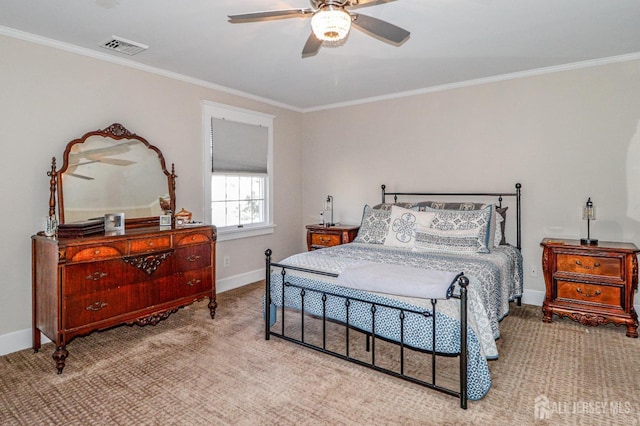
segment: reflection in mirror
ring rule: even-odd
[[[88,133],[82,138],[70,142],[65,151],[63,168],[57,173],[58,179],[58,202],[60,223],[68,223],[95,218],[100,218],[109,213],[124,213],[128,224],[136,221],[156,223],[160,215],[170,212],[175,207],[174,184],[175,174],[167,172],[161,152],[142,138],[131,133],[119,124],[115,124],[104,130]]]

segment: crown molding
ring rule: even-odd
[[[401,92],[373,97],[363,98],[356,100],[307,108],[297,107],[234,89],[159,68],[146,65],[110,54],[97,51],[6,27],[0,26],[0,34],[38,44],[125,66],[188,83],[282,108],[296,112],[305,113],[341,108],[407,97],[462,88],[472,86],[499,82],[542,75],[631,61],[640,59],[640,52],[629,54],[577,62],[499,75]]]
[[[303,109],[304,113],[352,106],[425,94],[450,90],[472,86],[493,83],[554,73],[581,69],[637,60],[640,60],[640,52],[629,54],[597,59],[571,63],[505,74],[441,85],[373,97],[365,98],[357,100]]]
[[[127,59],[115,56],[106,52],[101,52],[52,39],[17,30],[6,27],[0,26],[0,34],[10,37],[54,48],[108,62],[151,73],[191,84],[260,102],[297,112],[304,112],[300,108],[262,97],[216,84],[203,80],[140,63]]]

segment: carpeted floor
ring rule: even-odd
[[[570,321],[554,319],[553,324],[542,324],[540,308],[531,306],[515,307],[501,325],[500,359],[490,362],[493,384],[487,396],[479,401],[470,401],[468,410],[460,410],[458,399],[274,338],[265,342],[263,335],[261,282],[218,295],[219,306],[215,320],[211,320],[204,301],[185,308],[154,327],[124,326],[76,339],[68,345],[69,355],[63,375],[56,374],[52,358],[53,344],[47,344],[37,353],[26,350],[0,357],[0,425],[127,425],[298,424],[445,424],[518,425],[539,424],[614,425],[640,425],[640,340],[625,337],[625,329],[608,326],[588,328]]]

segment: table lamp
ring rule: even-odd
[[[597,245],[599,240],[590,238],[590,221],[596,220],[595,208],[593,205],[593,203],[589,197],[583,209],[583,220],[587,220],[587,238],[583,238],[580,240],[582,245]]]

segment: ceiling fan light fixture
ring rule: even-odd
[[[324,7],[314,14],[311,20],[311,25],[313,33],[320,41],[327,42],[337,42],[346,38],[349,32],[351,25],[351,17],[348,12],[341,8],[337,8],[329,5]]]

